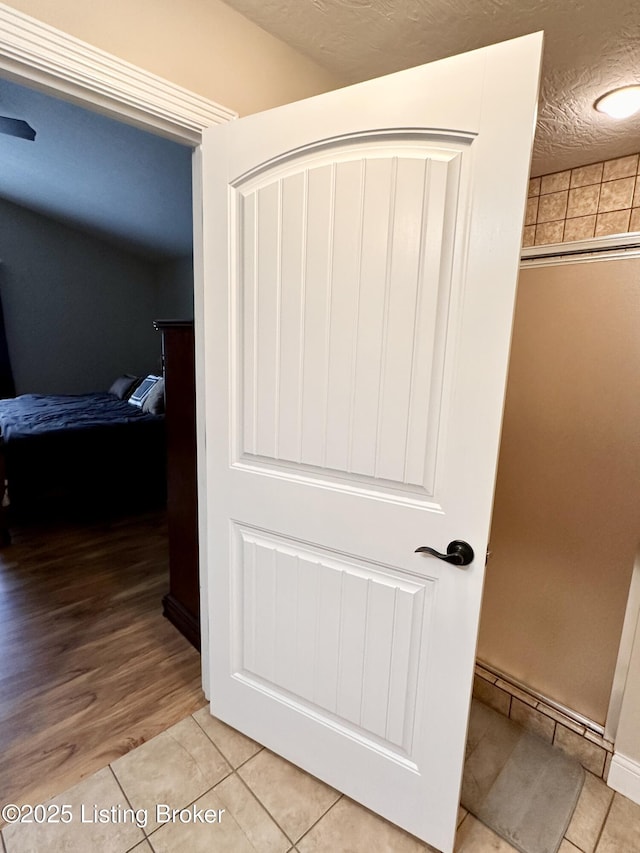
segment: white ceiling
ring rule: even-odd
[[[539,30],[545,30],[545,48],[540,107],[532,168],[533,176],[637,152],[640,148],[640,115],[618,123],[594,111],[592,104],[601,93],[624,84],[640,82],[640,0],[224,0],[229,5],[348,82],[357,82]]]
[[[0,115],[24,119],[37,131],[34,142],[0,134],[0,197],[94,234],[147,257],[157,260],[188,255],[192,251],[191,149],[173,142],[0,78]]]

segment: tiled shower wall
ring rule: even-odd
[[[640,230],[640,154],[633,155],[530,179],[523,242],[523,246],[568,242]]]

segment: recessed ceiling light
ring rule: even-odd
[[[620,88],[612,91],[598,98],[594,104],[595,109],[605,113],[611,117],[620,119],[628,117],[640,111],[640,85],[633,85]]]

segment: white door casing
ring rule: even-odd
[[[206,377],[207,512],[212,713],[443,851],[453,846],[499,437],[543,37],[537,34],[262,113],[204,132],[203,148]],[[413,551],[423,544],[443,550],[455,538],[470,541],[477,559],[462,569]]]

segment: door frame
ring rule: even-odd
[[[197,474],[199,511],[199,536],[201,624],[202,644],[201,675],[204,694],[209,699],[209,630],[207,586],[206,508],[207,492],[204,428],[205,399],[204,290],[202,237],[202,180],[200,146],[203,129],[237,119],[236,112],[179,86],[10,7],[0,4],[0,77],[22,84],[193,148],[192,168],[195,356],[196,372]]]

